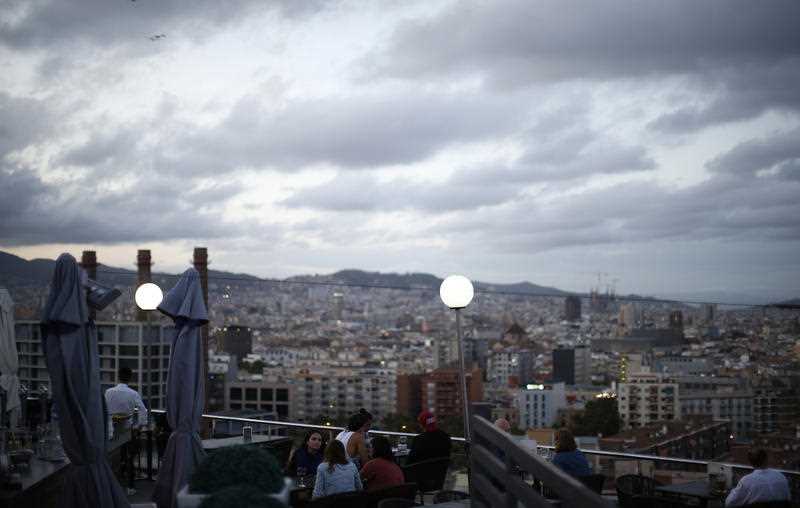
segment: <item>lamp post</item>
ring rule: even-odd
[[[468,450],[471,437],[470,434],[468,400],[468,394],[466,378],[463,339],[461,330],[460,313],[461,309],[467,307],[472,300],[474,295],[474,289],[470,280],[463,276],[459,275],[452,275],[445,278],[440,287],[440,297],[446,306],[455,311],[456,315],[456,321],[458,345],[460,376],[464,417],[464,432]]]
[[[159,286],[153,283],[148,282],[141,285],[137,288],[135,295],[135,300],[137,305],[141,310],[145,311],[147,323],[146,329],[149,334],[151,326],[151,313],[156,309],[163,299],[163,293]],[[152,368],[152,340],[148,341],[147,356],[148,391],[147,395],[148,407],[148,429],[151,425],[152,420],[152,375],[149,373]]]

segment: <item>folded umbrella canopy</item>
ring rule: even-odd
[[[14,325],[13,301],[7,289],[0,287],[0,389],[5,390],[6,400],[5,415],[0,415],[0,427],[7,416],[8,426],[12,429],[16,427],[21,405],[19,394],[18,362],[18,352],[16,347]]]
[[[200,328],[208,322],[207,312],[203,298],[199,273],[193,267],[185,271],[175,286],[167,293],[158,309],[174,320],[174,327],[167,382],[166,412],[169,425],[173,430],[170,436],[159,471],[153,497],[159,508],[172,508],[176,506],[176,494],[189,480],[196,467],[205,456],[199,434],[200,422],[204,406],[204,387]]]
[[[58,506],[65,508],[91,507],[117,508],[130,506],[109,465],[106,453],[106,433],[99,370],[96,328],[88,316],[85,294],[82,284],[83,273],[73,256],[63,253],[57,260],[42,323],[42,338],[63,447],[71,463],[65,475],[64,490]]]

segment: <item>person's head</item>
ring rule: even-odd
[[[305,434],[303,444],[307,451],[314,453],[319,452],[323,447],[323,437],[320,431],[312,430]]]
[[[561,429],[557,431],[555,438],[555,449],[556,453],[560,452],[564,452],[575,451],[577,447],[575,440],[571,432],[567,429]]]
[[[393,456],[391,445],[387,438],[382,436],[377,436],[371,439],[372,454],[372,458],[382,458],[388,460],[393,461],[394,457]]]
[[[359,412],[354,414],[348,419],[347,430],[355,432],[364,432],[368,431],[371,425],[373,418],[369,412],[362,408]]]
[[[751,465],[756,469],[762,469],[767,467],[767,459],[768,459],[766,451],[762,448],[753,448],[748,453],[748,458]]]
[[[344,446],[340,440],[334,440],[326,447],[324,456],[325,460],[328,464],[329,471],[333,471],[335,464],[347,464],[348,462]]]
[[[428,411],[422,411],[418,416],[417,420],[424,432],[431,432],[437,430],[437,420],[435,416],[432,412]]]
[[[509,432],[511,426],[507,419],[503,418],[498,418],[494,423],[495,427],[505,432]]]
[[[118,372],[118,376],[119,382],[125,384],[129,384],[132,379],[133,375],[132,371],[129,367],[125,366],[120,368]]]

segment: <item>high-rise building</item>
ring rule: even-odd
[[[226,353],[236,356],[239,361],[252,353],[252,332],[251,328],[243,326],[230,325],[223,328],[221,336],[221,350]]]
[[[165,408],[166,382],[170,355],[172,326],[134,322],[97,322],[97,329],[101,384],[104,391],[118,383],[117,375],[119,368],[128,367],[133,371],[133,378],[130,386],[141,393],[145,404],[151,403],[153,408]],[[33,391],[42,386],[50,387],[50,379],[41,345],[40,321],[18,321],[15,325],[15,338],[19,355],[19,381]]]
[[[414,417],[420,413],[422,409],[422,374],[397,374],[397,401],[396,410],[397,414]]]
[[[293,408],[293,386],[284,379],[277,377],[252,380],[239,380],[229,383],[226,389],[226,395],[225,406],[227,410],[249,410],[274,414],[278,418],[282,420],[293,420],[295,416]]]
[[[520,389],[515,396],[514,404],[519,416],[519,424],[523,429],[551,427],[557,421],[558,411],[567,407],[565,387],[564,383],[554,383],[552,384],[526,385],[525,389]]]
[[[513,347],[507,347],[492,352],[489,356],[487,363],[487,376],[489,383],[495,386],[517,386],[528,383],[532,379],[535,356],[533,350]]]
[[[332,309],[333,319],[340,321],[343,319],[344,311],[344,295],[339,292],[334,292],[332,295]]]
[[[800,388],[796,380],[773,377],[757,379],[753,386],[753,430],[760,434],[764,434],[781,430],[794,430],[797,423],[800,419]]]
[[[663,375],[646,372],[639,372],[628,376],[627,382],[618,384],[617,389],[619,413],[625,428],[632,428],[641,427],[656,422],[681,419],[678,384],[671,378]]]
[[[581,298],[575,295],[570,295],[565,298],[565,319],[568,321],[580,321],[581,317]]]
[[[669,319],[669,328],[672,330],[683,332],[684,327],[683,322],[683,312],[680,310],[674,310],[670,312]]]
[[[561,382],[571,385],[585,385],[591,383],[592,364],[591,363],[591,352],[589,347],[580,345],[573,348],[561,348],[553,350],[553,382]]]
[[[422,408],[430,411],[442,418],[463,415],[462,392],[459,369],[452,367],[443,367],[435,370],[423,376],[421,384],[422,392],[421,396],[422,402]],[[466,372],[467,390],[467,396],[470,402],[479,402],[483,400],[483,387],[481,370],[474,366]]]

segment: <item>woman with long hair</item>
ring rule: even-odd
[[[561,429],[556,433],[555,448],[555,454],[552,463],[573,477],[582,477],[592,474],[591,466],[586,458],[580,450],[578,450],[575,440],[571,432],[566,429]]]
[[[301,446],[293,451],[288,463],[286,470],[287,476],[301,478],[310,475],[316,474],[317,468],[322,461],[325,448],[325,442],[322,433],[317,430],[311,430],[306,433]]]
[[[340,441],[335,440],[326,447],[324,455],[325,459],[317,468],[316,477],[312,498],[316,498],[339,493],[362,490],[362,483],[357,468],[346,456],[344,446]]]
[[[346,430],[339,433],[335,439],[343,444],[345,448],[347,456],[356,464],[356,467],[360,467],[369,460],[369,454],[367,444],[367,433],[373,421],[373,416],[362,407],[358,412],[354,414],[349,418]]]
[[[366,484],[366,490],[371,491],[377,490],[386,487],[404,483],[404,475],[402,471],[395,463],[391,445],[386,437],[378,436],[371,439],[372,451],[372,459],[365,464],[360,473],[362,479]]]

